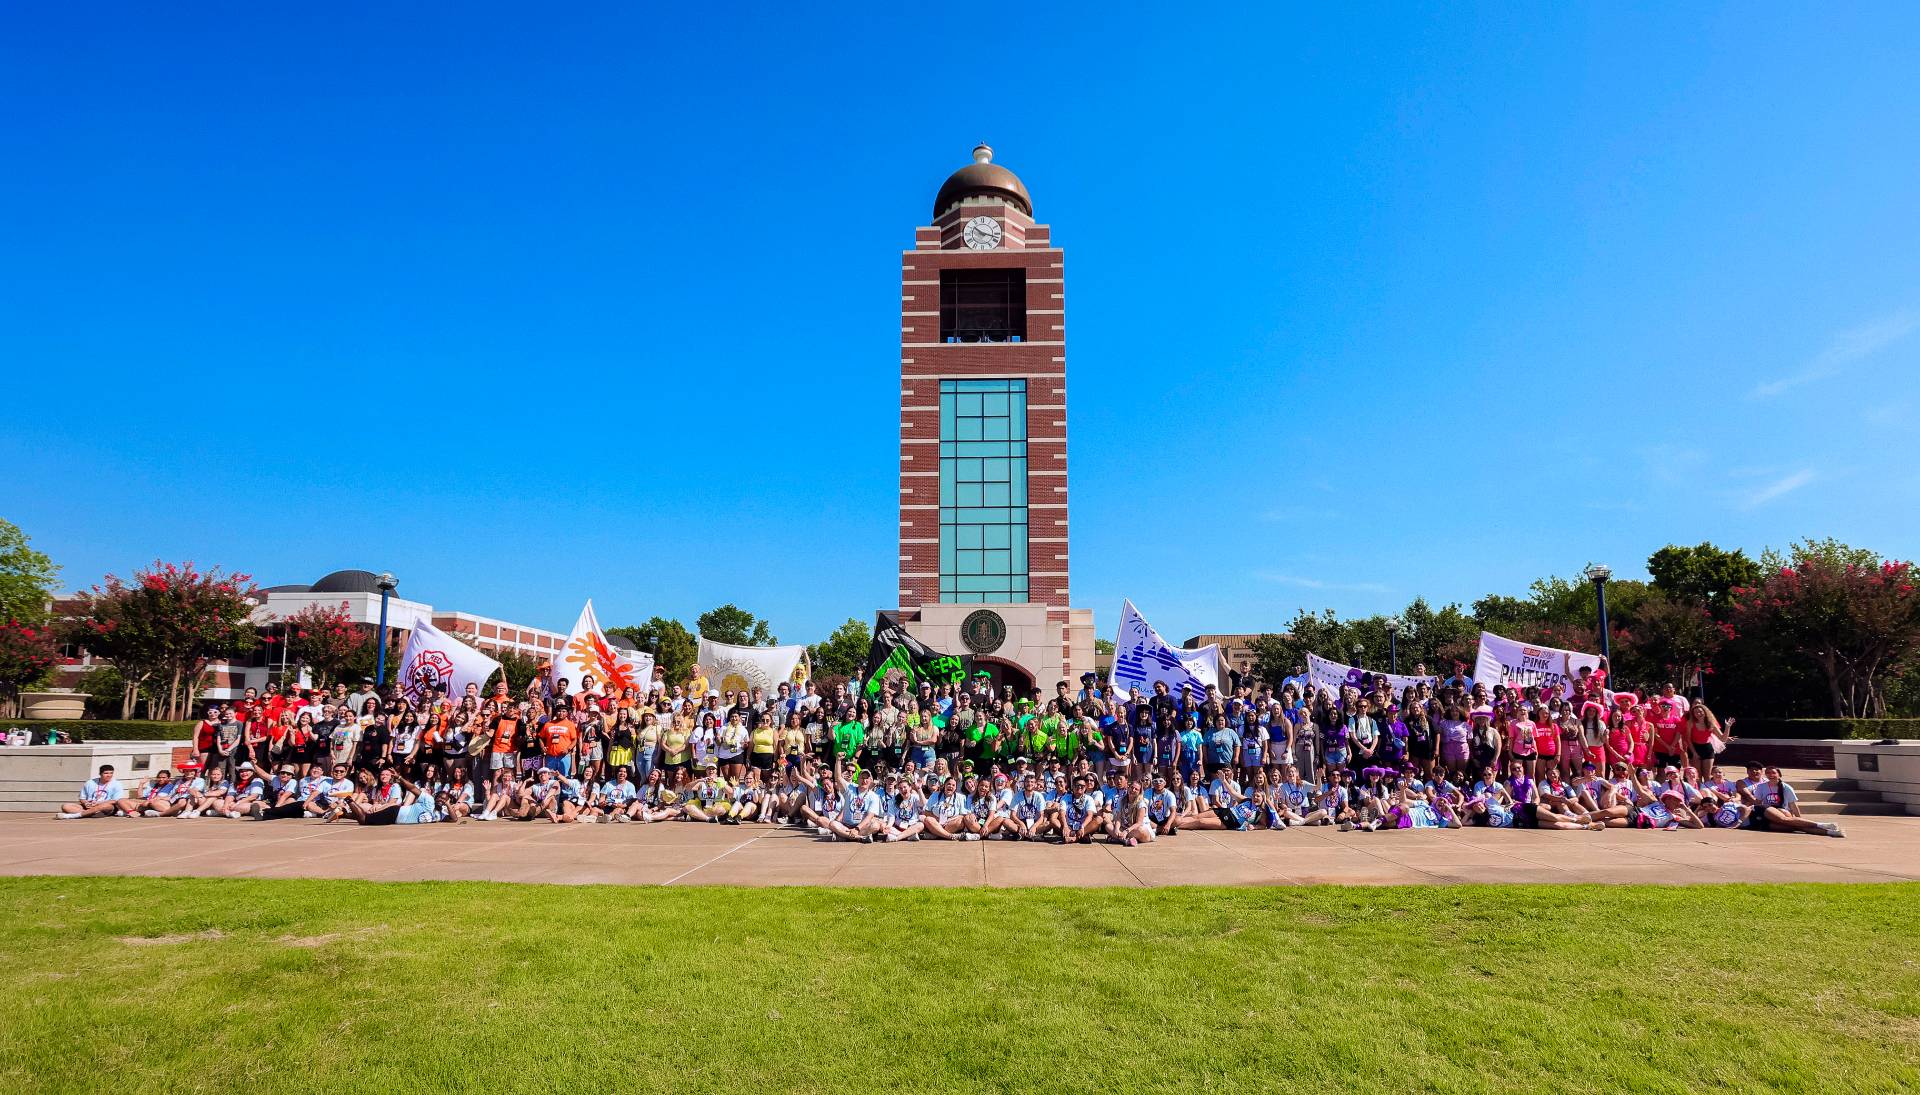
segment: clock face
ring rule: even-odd
[[[998,247],[1002,239],[1003,229],[997,221],[988,216],[978,216],[968,222],[963,232],[963,240],[968,248],[979,250],[986,250]]]

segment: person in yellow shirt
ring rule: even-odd
[[[675,783],[678,778],[689,773],[691,761],[691,740],[693,729],[691,719],[676,716],[671,726],[662,733],[660,741],[664,774],[669,783]]]
[[[760,773],[763,778],[770,778],[777,756],[780,733],[776,719],[769,713],[760,716],[750,733],[750,761],[751,769]]]
[[[694,664],[691,668],[691,674],[687,689],[688,696],[696,703],[703,701],[706,695],[710,690],[710,683],[698,664]]]
[[[808,738],[801,713],[796,710],[787,716],[785,727],[780,732],[778,753],[790,767],[798,766],[808,755],[809,749]]]

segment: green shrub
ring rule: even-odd
[[[0,720],[0,733],[23,727],[37,731],[57,729],[71,736],[75,742],[98,741],[186,741],[192,738],[195,723],[146,720],[63,720],[34,719],[30,720]]]
[[[1898,718],[1875,719],[1815,718],[1798,719],[1780,718],[1741,718],[1737,720],[1733,732],[1737,737],[1756,739],[1796,738],[1813,739],[1920,739],[1920,719]]]

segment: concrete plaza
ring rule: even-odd
[[[410,880],[484,880],[573,884],[917,886],[1152,886],[1198,884],[1326,884],[1852,882],[1920,880],[1920,817],[1844,817],[1847,839],[1716,830],[1571,832],[1478,829],[1344,834],[1327,828],[1245,833],[1190,833],[1137,848],[991,842],[861,845],[821,842],[808,833],[767,826],[722,827],[708,824],[601,825],[501,822],[367,828],[302,820],[259,822],[218,819],[103,819],[60,821],[45,817],[0,815],[0,875],[111,875]]]

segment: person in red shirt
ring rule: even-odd
[[[218,705],[209,705],[204,718],[196,726],[193,737],[195,754],[199,757],[203,770],[210,770],[218,760],[217,733],[220,721]]]

